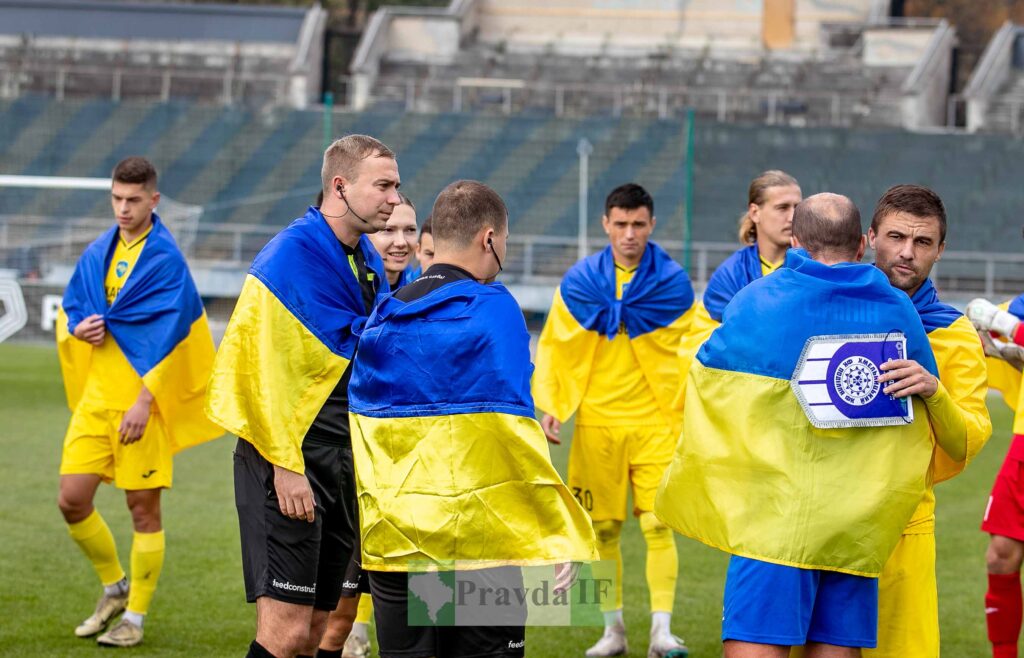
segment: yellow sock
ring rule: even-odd
[[[602,612],[621,610],[623,606],[623,595],[622,578],[623,568],[620,542],[622,525],[621,521],[608,520],[610,521],[597,521],[593,523],[597,541],[598,552],[602,562],[594,566],[594,578],[602,580],[613,579],[613,596],[602,602],[601,608]]]
[[[128,611],[143,615],[147,613],[163,566],[165,551],[165,535],[163,530],[153,533],[134,533],[131,555],[131,575],[129,599],[127,605]]]
[[[373,612],[372,599],[370,595],[363,594],[360,598],[354,623],[361,624],[369,624]]]
[[[643,512],[639,518],[641,529],[647,545],[646,573],[652,612],[672,612],[678,571],[678,557],[672,531],[658,519],[653,512]]]
[[[98,511],[94,508],[93,512],[83,521],[68,525],[69,534],[92,564],[101,581],[104,586],[111,585],[123,579],[125,575],[117,554],[117,549],[111,531]]]

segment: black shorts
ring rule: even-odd
[[[371,594],[369,582],[368,572],[362,569],[361,561],[360,538],[358,528],[354,540],[354,546],[351,557],[345,570],[341,594],[341,598],[353,598],[365,594]]]
[[[484,658],[495,657],[521,658],[525,653],[525,628],[527,609],[522,607],[504,612],[504,623],[508,623],[510,613],[518,625],[482,626],[409,626],[409,573],[368,572],[373,602],[380,658]],[[501,582],[509,582],[508,574],[503,574]]]
[[[290,603],[312,606],[319,610],[335,610],[340,597],[343,575],[355,545],[354,538],[358,530],[351,448],[347,446],[319,443],[307,437],[302,448],[306,472],[313,494],[315,506],[315,522],[287,518],[281,513],[274,486],[273,466],[247,441],[239,439],[234,455],[235,497],[239,520],[243,569],[247,601],[252,602],[262,596]]]

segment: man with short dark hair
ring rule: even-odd
[[[932,190],[916,185],[896,185],[885,192],[877,204],[867,237],[875,253],[875,265],[885,273],[893,287],[907,293],[922,319],[937,364],[938,378],[927,372],[920,364],[908,359],[884,364],[881,380],[924,399],[936,446],[928,482],[935,483],[956,476],[983,447],[992,431],[986,403],[986,359],[976,332],[967,317],[941,301],[928,274],[945,249],[946,215],[942,201]],[[939,654],[939,626],[935,560],[935,495],[931,485],[907,525],[879,580],[879,631],[877,648],[863,652],[865,656],[893,658],[937,658]]]
[[[676,349],[691,320],[694,295],[687,273],[649,237],[656,226],[653,199],[640,185],[626,184],[614,189],[607,198],[602,224],[611,244],[602,251],[575,264],[566,275],[556,293],[538,345],[533,391],[538,407],[545,412],[541,423],[550,441],[558,443],[561,423],[576,415],[569,461],[568,483],[592,518],[602,559],[616,564],[615,599],[605,605],[605,632],[586,656],[613,656],[627,652],[626,635],[622,612],[622,561],[620,541],[629,487],[633,487],[633,513],[638,519],[647,545],[646,572],[652,618],[649,653],[654,658],[686,651],[681,640],[672,635],[670,628],[679,563],[672,533],[653,513],[654,494],[672,455],[679,430],[679,415],[671,406],[678,387]]]
[[[394,153],[378,140],[365,135],[351,135],[334,142],[325,152],[322,176],[324,198],[319,208],[313,207],[272,239],[254,259],[218,352],[207,401],[208,415],[239,438],[235,454],[235,487],[247,600],[257,604],[257,629],[248,656],[286,658],[315,653],[330,611],[339,603],[344,572],[353,551],[357,527],[348,416],[348,384],[358,336],[375,303],[377,294],[389,290],[381,260],[366,235],[383,229],[398,203],[399,173]]]
[[[521,309],[505,287],[494,282],[506,254],[508,220],[504,202],[493,190],[479,182],[463,180],[448,185],[436,199],[432,215],[437,259],[421,277],[382,301],[362,333],[350,385],[353,452],[355,458],[362,541],[362,564],[370,575],[381,658],[523,656],[525,651],[525,610],[513,606],[512,624],[501,626],[414,626],[409,621],[410,599],[419,582],[430,581],[450,592],[435,572],[467,569],[482,577],[522,578],[506,565],[559,564],[596,560],[593,532],[585,514],[554,470],[530,394],[529,337]],[[567,569],[561,568],[555,593],[568,587]],[[429,378],[418,369],[430,362]]]
[[[682,438],[655,501],[658,516],[681,533],[732,554],[725,586],[722,637],[726,658],[786,658],[792,646],[806,646],[808,658],[853,658],[875,643],[878,627],[877,577],[924,491],[932,445],[922,403],[907,397],[911,391],[901,383],[879,383],[879,365],[892,355],[906,355],[936,371],[922,324],[907,295],[893,289],[878,268],[857,264],[866,249],[858,211],[849,198],[821,193],[801,202],[793,214],[792,245],[783,268],[742,288],[725,309],[722,324],[702,346],[689,372],[685,393]]]
[[[125,612],[119,623],[96,639],[100,645],[127,647],[142,643],[144,621],[162,569],[165,543],[160,504],[161,490],[172,486],[173,454],[183,448],[220,436],[223,431],[206,420],[201,403],[213,361],[213,343],[203,307],[183,255],[155,211],[160,198],[155,167],[143,157],[131,157],[119,162],[112,172],[111,201],[117,224],[85,249],[66,290],[57,327],[59,353],[72,417],[64,442],[58,503],[72,536],[98,574],[105,590],[93,613],[74,630],[83,639],[101,633],[116,615]],[[131,582],[125,576],[110,529],[92,503],[102,480],[124,489],[135,532],[131,552]]]

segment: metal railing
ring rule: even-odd
[[[117,67],[111,68],[76,64],[24,63],[0,62],[0,98],[15,98],[25,93],[49,94],[58,100],[81,97],[108,97],[114,101],[129,99],[168,101],[172,98],[214,101],[225,105],[238,104],[286,104],[290,76],[285,74],[237,72],[229,68],[216,71],[165,69],[136,69]]]
[[[782,89],[747,89],[731,87],[693,87],[637,83],[633,84],[561,83],[515,79],[493,79],[463,78],[438,80],[406,77],[379,77],[369,97],[369,103],[384,106],[392,105],[404,111],[431,112],[467,112],[509,115],[536,112],[562,117],[608,115],[613,117],[636,116],[664,119],[684,117],[688,109],[721,122],[750,121],[771,125],[782,124],[848,126],[862,122],[866,108],[886,98],[885,90],[841,91],[809,91]],[[898,126],[901,118],[897,115],[878,118],[878,123]],[[891,90],[891,94],[898,96],[898,90]]]
[[[996,94],[1006,79],[1011,65],[1013,43],[1019,29],[1012,21],[1007,20],[991,38],[962,93],[968,100],[989,98]]]
[[[20,278],[45,279],[52,272],[67,273],[77,260],[85,246],[111,225],[106,218],[56,222],[51,218],[0,217],[0,268],[16,269]],[[932,277],[943,293],[955,296],[978,295],[994,298],[1014,296],[1024,290],[1024,254],[946,250]],[[200,225],[194,228],[194,237],[184,249],[193,267],[245,271],[255,256],[280,227],[239,224]],[[555,285],[578,258],[579,240],[574,236],[512,235],[510,239],[502,280],[530,285]],[[696,289],[702,292],[715,268],[739,247],[733,242],[701,242],[690,243],[690,275]],[[658,240],[659,244],[682,263],[686,246],[681,240]],[[587,249],[593,253],[605,247],[608,240],[603,236],[589,236]]]

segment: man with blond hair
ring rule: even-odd
[[[248,656],[284,658],[315,653],[330,612],[339,602],[344,572],[353,552],[358,528],[348,416],[348,382],[358,337],[379,293],[389,291],[382,261],[366,235],[383,229],[399,201],[400,180],[394,153],[378,140],[364,135],[351,135],[334,142],[324,153],[322,176],[324,198],[319,208],[313,207],[272,239],[254,259],[218,354],[207,400],[208,415],[240,438],[235,453],[235,491],[240,527],[247,600],[257,604],[257,631]]]

